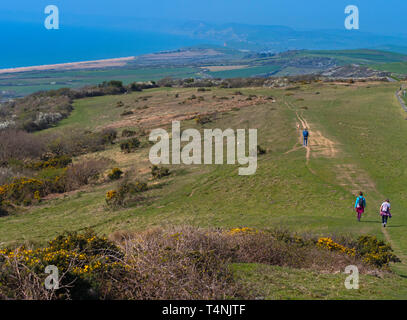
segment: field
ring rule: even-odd
[[[405,62],[392,62],[394,63],[389,63],[372,65],[373,68],[377,70],[380,70],[390,72],[397,74],[407,74],[407,63]]]
[[[245,54],[237,50],[220,47],[198,48],[184,49],[185,59],[180,62],[181,54],[177,52],[173,53],[161,53],[136,57],[136,61],[122,67],[110,68],[58,71],[54,70],[44,71],[35,71],[0,75],[0,97],[17,97],[24,96],[37,91],[56,89],[64,87],[75,88],[98,84],[108,79],[121,80],[125,85],[135,81],[156,81],[165,77],[180,78],[204,78],[208,77],[221,78],[264,76],[285,76],[301,74],[317,73],[333,66],[329,64],[325,65],[328,58],[337,65],[358,64],[368,65],[380,70],[398,73],[405,73],[405,67],[406,55],[384,51],[372,50],[308,50],[290,51],[277,55],[266,56]],[[207,56],[208,50],[218,54],[213,56]]]
[[[108,68],[97,70],[82,70],[60,71],[36,71],[12,74],[0,75],[0,91],[14,91],[16,96],[24,96],[39,91],[56,89],[68,87],[69,88],[79,88],[88,85],[96,85],[108,79],[117,79],[122,81],[125,85],[137,81],[155,81],[169,76],[179,78],[184,78],[196,76],[201,71],[197,68],[191,67],[179,67],[157,68],[152,67],[148,68]]]
[[[258,129],[258,144],[267,150],[266,154],[259,156],[257,172],[251,176],[238,176],[238,165],[169,165],[172,175],[163,179],[147,192],[142,202],[129,208],[112,211],[105,207],[105,193],[115,187],[113,183],[96,184],[71,193],[50,196],[40,205],[27,208],[25,212],[0,218],[0,244],[7,245],[28,242],[41,244],[65,230],[83,230],[88,227],[107,235],[119,230],[139,231],[158,226],[181,225],[233,228],[237,227],[266,228],[283,228],[303,234],[356,236],[364,234],[374,235],[389,242],[402,262],[391,266],[395,273],[381,278],[369,275],[362,276],[360,289],[356,291],[343,289],[344,274],[322,275],[303,270],[252,264],[233,264],[234,273],[244,281],[256,284],[262,288],[266,298],[291,299],[394,299],[407,297],[407,260],[406,217],[407,201],[403,191],[407,181],[407,168],[403,160],[407,157],[405,137],[407,133],[406,115],[399,105],[394,93],[400,84],[382,83],[329,84],[315,83],[300,86],[291,90],[259,88],[229,89],[213,88],[209,91],[199,92],[195,89],[177,88],[164,88],[147,90],[126,95],[88,98],[75,101],[73,113],[56,127],[39,133],[39,135],[79,129],[98,130],[105,128],[125,129],[139,127],[147,129],[162,127],[170,130],[170,120],[182,120],[182,128]],[[145,147],[134,153],[122,154],[117,144],[92,156],[112,159],[117,167],[134,173],[143,180],[151,179],[148,157],[149,148]],[[355,194],[363,190],[367,200],[367,209],[362,221],[358,223],[353,209]],[[387,197],[391,199],[393,216],[387,228],[382,227],[378,212],[381,202]],[[298,126],[310,128],[310,148],[302,148]],[[192,120],[195,115],[216,112],[213,122],[201,125]],[[133,115],[121,116],[124,109],[133,110]],[[118,101],[125,103],[123,108],[115,108]],[[203,99],[190,99],[194,95]],[[248,100],[249,95],[257,96]]]

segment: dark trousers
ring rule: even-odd
[[[308,142],[308,137],[304,137],[303,145],[306,146],[307,146]]]
[[[382,223],[386,223],[387,225],[388,216],[384,215],[382,217]]]

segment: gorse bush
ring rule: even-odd
[[[105,129],[100,132],[101,137],[102,141],[102,143],[107,144],[113,144],[115,139],[117,138],[117,132],[115,129],[109,128],[107,129]]]
[[[0,186],[0,196],[3,201],[6,200],[12,201],[14,203],[27,205],[31,204],[35,194],[40,196],[44,195],[45,191],[45,182],[34,178],[21,177],[13,179],[12,183]]]
[[[93,231],[87,231],[83,234],[73,233],[66,233],[49,242],[45,248],[29,249],[23,246],[13,250],[8,249],[0,250],[0,297],[16,299],[90,299],[103,297],[105,293],[97,283],[102,283],[108,287],[109,278],[106,274],[125,271],[125,265],[121,262],[124,254],[117,246],[106,238],[97,236]],[[53,291],[45,290],[42,276],[47,265],[57,266],[60,277],[59,282],[59,289]]]
[[[123,171],[118,168],[113,168],[108,174],[108,178],[111,180],[116,180],[120,179],[123,174]]]
[[[44,161],[42,161],[31,163],[26,164],[26,167],[35,170],[39,170],[49,168],[64,168],[68,166],[68,165],[72,163],[72,158],[66,155],[63,155],[58,157],[54,157]]]
[[[0,185],[0,200],[3,202],[2,209],[4,213],[6,207],[4,201],[10,204],[19,205],[30,205],[34,202],[39,202],[43,196],[53,193],[60,193],[75,190],[96,180],[110,162],[105,159],[89,159],[75,163],[63,168],[59,168],[51,166],[46,166],[38,172],[37,177],[17,177],[11,180],[11,183]],[[61,163],[60,161],[55,161],[56,164]]]
[[[149,190],[148,189],[147,183],[139,181],[132,182],[124,181],[118,186],[117,190],[111,190],[106,193],[105,200],[108,207],[113,209],[119,207],[123,207],[131,205],[137,203],[141,199],[139,193]]]
[[[195,117],[195,121],[197,124],[204,125],[204,124],[212,122],[212,120],[210,116],[204,115],[197,115],[199,116]]]
[[[377,270],[374,266],[366,264],[355,256],[349,255],[336,245],[329,245],[333,250],[322,249],[313,241],[298,241],[300,237],[276,230],[263,231],[245,227],[234,228],[230,230],[214,229],[205,229],[186,226],[163,229],[157,228],[135,233],[123,232],[115,232],[109,240],[90,231],[82,233],[66,233],[49,242],[46,247],[34,249],[24,247],[0,250],[0,298],[19,299],[194,299],[252,299],[257,295],[256,288],[249,287],[236,279],[230,268],[230,263],[257,263],[313,270],[323,272],[342,272],[347,265],[357,265],[361,274]],[[44,268],[51,264],[57,266],[61,276],[60,289],[53,291],[45,290],[43,284],[45,277]]]
[[[136,135],[137,133],[137,132],[132,130],[124,129],[122,132],[122,137],[131,137]]]
[[[121,143],[120,146],[121,150],[126,153],[130,153],[137,149],[140,145],[141,144],[140,140],[136,138],[132,138]]]
[[[153,178],[156,179],[160,179],[166,176],[168,176],[170,175],[170,171],[169,169],[165,167],[161,167],[156,165],[153,165],[151,169],[151,173]]]
[[[257,154],[260,155],[266,154],[267,151],[262,146],[258,145],[257,148]]]
[[[361,256],[365,262],[375,265],[379,267],[387,267],[390,262],[400,262],[400,259],[395,256],[393,252],[392,248],[383,241],[378,240],[375,236],[370,236],[366,235],[358,238],[356,249]]]

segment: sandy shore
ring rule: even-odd
[[[89,61],[77,62],[57,64],[47,65],[34,66],[13,68],[4,69],[0,69],[0,74],[14,73],[34,71],[57,70],[63,70],[86,69],[95,68],[114,67],[123,66],[127,64],[127,62],[134,60],[135,58],[133,55],[132,57],[128,57],[109,59]]]

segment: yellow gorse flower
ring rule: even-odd
[[[351,256],[355,256],[356,254],[356,250],[353,248],[349,248],[335,242],[330,238],[325,237],[323,238],[319,238],[318,243],[317,241],[317,246],[325,248],[331,251],[338,251],[342,252]]]

